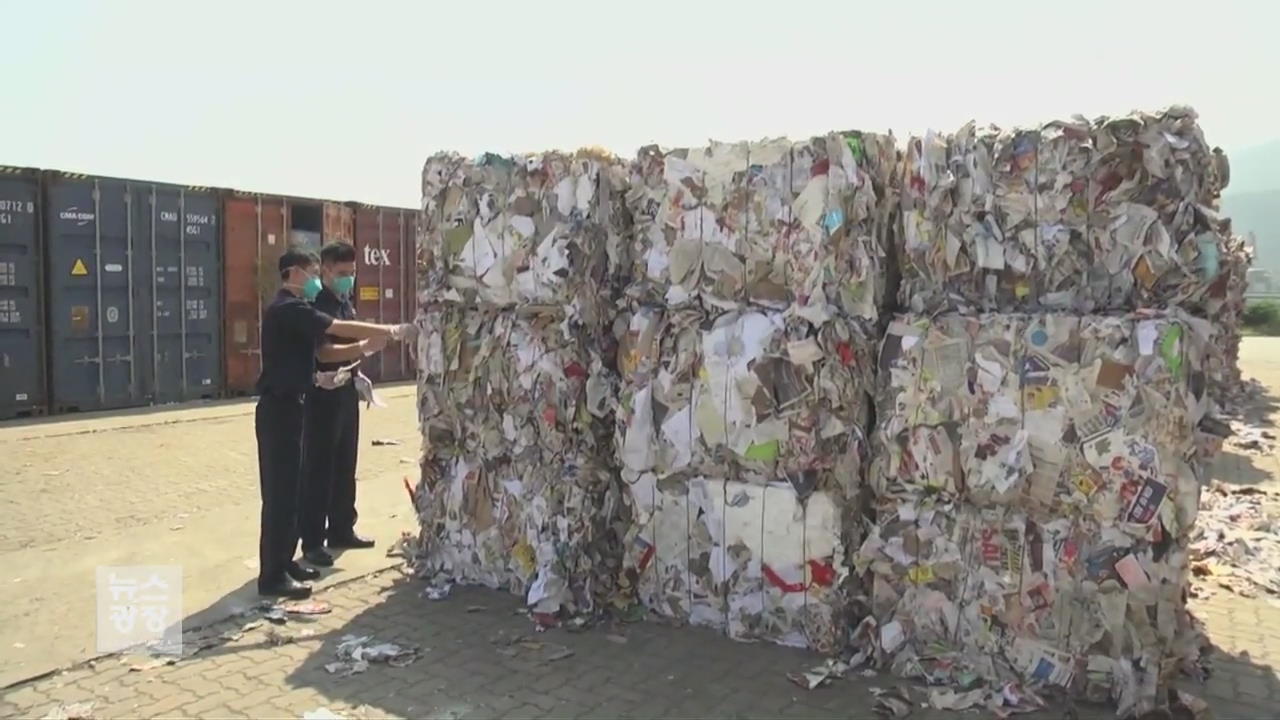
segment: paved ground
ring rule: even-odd
[[[512,597],[480,590],[459,590],[443,602],[423,599],[420,585],[392,568],[381,551],[346,554],[321,596],[335,607],[329,616],[243,630],[247,618],[230,616],[255,602],[249,586],[256,539],[257,502],[249,403],[230,404],[0,426],[0,447],[7,471],[0,481],[0,687],[0,717],[39,717],[63,704],[93,700],[95,717],[297,717],[323,706],[348,717],[869,717],[872,703],[869,687],[897,685],[893,678],[852,678],[809,693],[789,684],[784,675],[815,663],[807,653],[770,646],[734,643],[705,631],[641,624],[576,633],[559,630],[534,636]],[[143,564],[153,562],[183,563],[188,627],[210,623],[206,635],[230,638],[176,664],[136,670],[139,660],[108,657],[84,664],[93,655],[92,570],[99,564]],[[1218,649],[1213,678],[1190,690],[1210,701],[1218,718],[1274,717],[1280,702],[1280,603],[1222,593],[1192,603]],[[383,546],[414,523],[399,478],[412,471],[416,432],[410,389],[391,389],[390,408],[364,413],[360,488],[363,530],[377,536]],[[422,657],[403,669],[379,664],[352,678],[327,674],[340,638],[350,633],[421,647]],[[1215,474],[1226,481],[1280,489],[1280,457],[1226,454]],[[1243,349],[1246,372],[1280,391],[1280,340],[1250,338]],[[372,438],[399,439],[403,446],[371,447]],[[70,668],[26,683],[18,681],[59,667]],[[912,718],[942,716],[917,708]],[[1063,717],[1060,707],[1040,717]],[[1092,708],[1081,716],[1104,716]]]
[[[207,622],[258,602],[251,583],[256,574],[259,498],[251,402],[242,401],[166,410],[157,409],[0,425],[0,559],[0,687],[92,656],[95,647],[94,570],[99,565],[182,564],[187,624]],[[401,483],[404,475],[415,475],[418,450],[413,388],[401,384],[381,390],[390,407],[363,412],[358,492],[361,530],[387,543],[413,524],[412,508]],[[380,549],[345,553],[326,582],[330,583],[392,565]],[[372,439],[396,439],[402,445],[372,447]]]

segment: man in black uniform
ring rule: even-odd
[[[281,256],[278,266],[284,285],[262,315],[262,373],[258,381],[259,397],[255,417],[262,501],[258,588],[260,594],[300,599],[310,596],[310,587],[297,581],[318,578],[318,571],[302,567],[292,560],[298,541],[297,522],[301,472],[305,393],[314,385],[317,357],[327,362],[350,361],[383,348],[387,340],[406,331],[401,327],[370,324],[332,318],[306,302],[317,295],[321,285],[314,272],[318,260],[313,253],[290,249]],[[343,345],[326,344],[326,333],[357,341]]]
[[[373,548],[374,542],[355,534],[354,526],[357,519],[355,478],[357,463],[359,431],[359,397],[352,379],[344,379],[337,388],[311,387],[306,398],[300,528],[303,556],[309,564],[325,567],[334,565],[333,557],[325,550],[326,539],[330,549]],[[356,251],[350,243],[334,242],[323,247],[320,254],[322,287],[313,304],[318,310],[340,320],[353,320],[355,313],[350,298],[355,283]],[[345,364],[320,362],[319,370],[328,372],[339,371]],[[338,341],[331,336],[329,342]]]

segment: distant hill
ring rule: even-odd
[[[1242,235],[1252,232],[1256,240],[1256,253],[1254,267],[1268,268],[1274,276],[1280,276],[1280,190],[1267,191],[1241,194],[1227,194],[1220,200],[1223,214],[1231,218],[1233,231]]]
[[[1280,140],[1243,150],[1228,151],[1231,175],[1230,183],[1221,200],[1222,213],[1231,218],[1233,231],[1242,235],[1251,232],[1255,235],[1257,249],[1254,266],[1268,269],[1276,276],[1280,276]]]

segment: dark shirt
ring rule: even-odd
[[[316,368],[316,351],[324,343],[326,331],[334,321],[333,317],[321,311],[301,298],[282,288],[263,312],[262,329],[262,373],[257,382],[258,394],[302,395],[313,385]]]
[[[335,319],[352,320],[356,318],[354,308],[348,299],[340,298],[328,288],[323,288],[312,303],[315,308]],[[333,371],[345,365],[350,365],[352,361],[332,363],[326,363],[317,361],[318,370],[327,371]],[[344,338],[328,335],[327,342],[331,344],[347,344],[356,342],[348,338]]]

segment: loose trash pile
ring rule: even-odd
[[[1215,209],[1228,175],[1224,155],[1206,144],[1190,108],[1006,130],[969,126],[896,144],[892,136],[858,132],[670,150],[646,146],[630,164],[598,152],[431,157],[423,169],[424,233],[419,255],[419,405],[423,439],[422,482],[410,492],[423,526],[417,546],[404,548],[428,582],[427,597],[446,599],[453,582],[486,584],[523,595],[538,628],[634,611],[722,630],[732,637],[814,648],[834,658],[791,680],[812,690],[852,670],[885,669],[934,684],[926,703],[940,709],[983,708],[1001,717],[1041,707],[1045,690],[1116,703],[1123,715],[1168,703],[1164,684],[1174,670],[1195,670],[1199,644],[1184,604],[1191,570],[1237,588],[1280,589],[1275,573],[1248,578],[1247,564],[1272,555],[1268,516],[1236,492],[1210,500],[1196,525],[1206,465],[1233,427],[1219,412],[1235,413],[1251,396],[1237,366],[1248,251]],[[878,696],[879,710],[897,718],[917,703],[895,689]]]
[[[1233,487],[1216,481],[1201,497],[1200,511],[1190,544],[1191,574],[1196,580],[1195,586],[1203,595],[1222,588],[1245,597],[1269,596],[1280,598],[1280,499],[1253,487]]]

